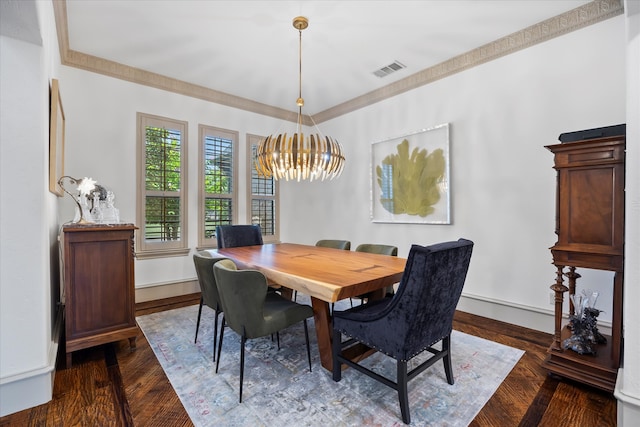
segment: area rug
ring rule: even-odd
[[[226,330],[218,375],[212,357],[214,314],[210,308],[204,306],[197,344],[194,340],[198,306],[191,306],[137,317],[138,323],[181,401],[195,426],[266,426],[270,427],[327,426],[403,426],[396,391],[352,369],[344,370],[341,382],[333,382],[330,372],[321,367],[312,318],[309,322],[313,372],[309,372],[302,323],[280,332],[280,348],[268,337],[246,341],[243,403],[238,403],[239,381],[240,339],[231,329]],[[468,426],[525,352],[454,330],[452,335],[452,360],[455,385],[447,384],[442,363],[438,362],[410,382],[408,389],[412,426]],[[379,353],[366,359],[366,364],[376,371],[394,379],[396,370],[394,360]],[[335,310],[349,308],[347,301],[337,303]]]

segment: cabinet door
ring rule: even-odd
[[[603,167],[584,169],[566,169],[562,177],[566,182],[560,188],[560,198],[566,205],[560,217],[560,236],[562,244],[577,244],[592,245],[601,250],[613,252],[621,247],[622,237],[618,230],[618,217],[622,211],[614,209],[618,203],[622,194],[616,194],[616,188],[622,188],[619,183],[622,165],[611,165]]]
[[[68,339],[103,333],[135,325],[135,318],[132,288],[132,244],[130,231],[108,231],[68,233],[67,274],[67,327]]]
[[[557,228],[558,240],[552,249],[556,263],[562,265],[618,271],[622,271],[624,232],[624,138],[614,137],[555,145],[547,147],[555,153],[555,167],[558,171]]]

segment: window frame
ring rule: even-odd
[[[274,219],[274,235],[265,234],[263,229],[263,239],[264,243],[280,243],[280,204],[279,193],[280,195],[279,181],[272,178],[274,191],[274,195],[270,196],[266,195],[253,195],[252,174],[255,169],[255,159],[253,155],[253,147],[258,145],[266,137],[247,133],[246,138],[246,156],[247,160],[246,177],[246,220],[248,224],[252,224],[252,202],[254,199],[265,200],[273,200],[275,212]]]
[[[188,122],[144,113],[137,112],[137,186],[136,209],[138,226],[139,230],[136,234],[136,257],[140,259],[175,256],[183,256],[189,253],[190,249],[188,243],[188,200],[187,196],[188,190]],[[180,147],[180,187],[178,191],[180,203],[180,239],[173,241],[150,242],[145,239],[146,226],[146,200],[147,196],[146,183],[146,127],[154,127],[179,130],[181,134]]]
[[[206,230],[205,223],[205,202],[208,195],[216,195],[219,197],[228,197],[231,201],[232,210],[231,219],[232,224],[238,224],[239,206],[238,188],[239,178],[238,166],[239,164],[239,132],[207,125],[199,124],[198,165],[198,249],[217,248],[217,242],[216,235],[208,239],[205,235]],[[206,193],[204,184],[205,180],[205,138],[208,136],[232,140],[232,174],[231,193]]]

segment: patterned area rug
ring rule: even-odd
[[[238,403],[239,381],[240,339],[230,328],[226,330],[218,375],[212,357],[214,315],[211,309],[204,307],[197,344],[194,340],[198,306],[188,307],[137,317],[138,323],[195,426],[380,426],[403,426],[396,391],[352,369],[344,370],[341,382],[333,382],[331,373],[321,368],[312,318],[309,322],[313,372],[309,372],[302,324],[294,325],[280,333],[280,351],[269,337],[247,341],[246,351],[243,403]],[[452,359],[455,384],[450,386],[446,381],[443,365],[440,361],[409,382],[409,398],[412,426],[467,426],[475,417],[524,353],[520,350],[455,331],[452,335]],[[395,360],[376,353],[365,361],[374,370],[395,379]],[[349,308],[347,300],[336,304],[335,310]],[[298,302],[304,302],[305,296],[299,296]]]

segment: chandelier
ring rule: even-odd
[[[272,177],[277,180],[281,178],[303,180],[325,179],[339,177],[343,170],[345,159],[341,145],[333,138],[320,135],[317,125],[312,121],[318,133],[305,136],[302,130],[302,109],[304,102],[302,95],[302,31],[308,27],[308,21],[306,17],[299,16],[293,19],[293,27],[299,31],[299,96],[296,102],[298,109],[297,127],[296,132],[291,135],[285,133],[269,136],[258,144],[255,167],[259,175],[266,177]]]

